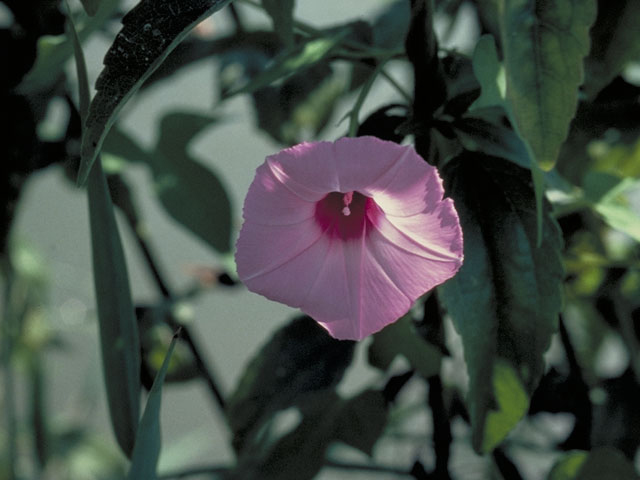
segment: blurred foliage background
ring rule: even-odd
[[[640,3],[635,0],[543,2],[528,0],[389,0],[322,3],[288,0],[81,1],[0,1],[2,177],[0,368],[0,479],[275,478],[555,479],[637,478],[640,461],[640,256]],[[335,139],[349,133],[412,143],[425,159],[438,167],[460,213],[465,239],[465,265],[456,278],[422,298],[406,317],[360,344],[332,340],[307,317],[249,294],[236,282],[232,254],[244,193],[263,156],[304,140]]]

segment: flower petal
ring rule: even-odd
[[[253,290],[249,282],[255,278],[262,277],[269,273],[278,271],[298,257],[307,258],[307,270],[313,270],[313,261],[317,260],[309,250],[313,248],[322,248],[317,245],[324,235],[313,218],[300,223],[291,225],[264,225],[248,221],[243,224],[237,243],[237,251],[243,253],[236,256],[238,275],[249,288]],[[274,284],[275,288],[283,289],[283,285],[297,282],[294,278],[283,274]]]
[[[285,149],[274,155],[267,157],[266,163],[277,178],[294,193],[304,199],[311,201],[316,201],[332,191],[339,191],[339,184],[335,164],[334,145],[329,142],[317,142],[315,143],[304,143]]]
[[[264,225],[289,225],[299,223],[313,217],[315,210],[315,202],[305,200],[297,195],[277,178],[267,164],[263,164],[258,168],[253,182],[250,187],[245,200],[243,211],[244,218],[251,223],[256,223]]]

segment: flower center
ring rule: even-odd
[[[336,192],[332,192],[328,194],[316,204],[315,216],[316,220],[321,227],[327,234],[346,240],[356,238],[360,238],[366,231],[366,223],[373,224],[377,216],[379,211],[374,201],[370,198],[363,195],[358,192],[351,191],[346,193]]]

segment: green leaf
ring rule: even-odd
[[[511,430],[527,412],[529,405],[529,398],[517,374],[512,365],[499,358],[494,364],[492,379],[493,393],[496,404],[487,414],[481,451],[487,452],[492,450],[499,445]]]
[[[584,464],[589,455],[588,452],[582,451],[573,451],[566,454],[559,460],[555,464],[552,468],[547,477],[547,480],[575,480],[579,471]]]
[[[625,233],[640,243],[640,214],[633,202],[632,196],[639,197],[640,193],[640,180],[629,178],[622,179],[616,176],[601,172],[590,171],[585,176],[583,183],[586,199],[590,201],[594,209],[608,225],[615,229]]]
[[[640,29],[640,3],[636,0],[618,0],[614,2],[603,0],[598,0],[598,17],[590,33],[592,48],[585,62],[585,81],[584,90],[586,95],[592,98],[604,87],[610,83],[623,69],[628,62],[636,60],[640,57],[640,42],[637,34]]]
[[[153,480],[157,478],[156,469],[161,447],[160,417],[161,397],[161,390],[178,337],[177,333],[172,340],[161,367],[156,376],[149,394],[143,415],[138,428],[129,472],[127,478],[131,480]]]
[[[404,316],[395,323],[388,326],[373,336],[373,341],[368,348],[368,360],[371,365],[382,370],[386,370],[398,355],[403,355],[409,362],[413,368],[426,378],[436,375],[440,372],[441,361],[442,355],[438,349],[428,342],[421,338],[413,327],[409,316]]]
[[[548,475],[546,480],[599,480],[604,479],[629,480],[637,480],[638,477],[635,472],[632,464],[625,458],[623,454],[614,448],[606,446],[604,447],[597,447],[590,452],[578,451],[569,452],[560,459],[556,463]]]
[[[41,91],[51,86],[63,72],[65,66],[74,53],[74,49],[72,41],[68,35],[53,36],[45,35],[39,38],[37,44],[37,52],[36,62],[24,78],[19,87],[20,91],[30,93]],[[96,15],[83,21],[76,22],[77,34],[82,44],[91,34],[103,26],[118,8],[121,0],[103,0]]]
[[[506,96],[512,108],[512,114],[519,132],[529,145],[539,166],[544,170],[550,170],[556,162],[562,144],[567,137],[569,125],[576,111],[579,87],[583,80],[583,58],[590,52],[589,29],[596,16],[595,0],[538,1],[534,0],[502,0],[501,10],[502,44],[504,51],[504,66],[506,74]]]
[[[140,384],[140,361],[138,333],[131,296],[125,258],[114,215],[113,206],[101,165],[97,162],[90,172],[87,188],[88,192],[92,247],[93,267],[103,365],[107,395],[112,424],[119,444],[126,454],[130,455],[133,450],[136,429],[139,418]]]
[[[388,406],[382,391],[376,390],[367,390],[344,402],[335,418],[335,438],[371,456],[373,452],[373,447],[383,432],[388,418]]]
[[[143,0],[123,18],[123,26],[106,55],[104,62],[105,66],[96,83],[96,95],[92,102],[83,137],[78,183],[84,183],[101,148],[106,135],[114,123],[119,112],[125,104],[169,54],[200,21],[228,4],[232,0],[167,0],[160,3],[154,0]]]
[[[464,249],[465,261],[458,274],[439,288],[439,294],[462,338],[469,377],[468,405],[472,423],[474,448],[481,453],[496,446],[526,411],[525,405],[543,373],[543,355],[555,330],[562,301],[561,288],[564,274],[560,256],[562,244],[559,228],[550,215],[550,206],[545,202],[543,211],[544,233],[541,244],[537,247],[537,219],[535,198],[528,171],[505,160],[467,152],[448,163],[443,173],[447,192],[453,199],[459,214],[465,241]],[[507,396],[505,385],[514,390]],[[510,407],[508,401],[517,401]]]
[[[351,361],[355,343],[348,341],[338,341],[331,337],[309,317],[299,317],[280,329],[252,360],[244,372],[236,389],[228,402],[227,413],[229,425],[234,435],[233,444],[237,451],[241,451],[257,432],[272,416],[274,412],[296,405],[300,399],[313,392],[324,390],[336,385]]]
[[[101,4],[101,0],[81,0],[81,2],[85,10],[89,16],[95,16],[98,11]]]
[[[481,114],[489,109],[477,110],[473,111],[470,115],[459,118],[451,125],[461,144],[466,150],[509,160],[522,168],[532,169],[532,162],[526,146],[516,132],[499,121],[492,121]]]
[[[142,162],[149,166],[153,174],[155,191],[165,210],[178,222],[218,252],[227,254],[231,249],[231,232],[232,228],[231,207],[229,197],[223,184],[214,172],[193,159],[187,151],[190,142],[198,133],[216,121],[214,117],[186,112],[171,112],[164,116],[159,127],[157,146],[151,153],[145,150],[118,128],[114,128],[106,139],[104,145],[105,152],[131,161]]]
[[[281,437],[265,452],[257,454],[253,452],[244,453],[239,460],[239,467],[232,478],[259,478],[263,480],[293,479],[298,480],[314,478],[324,464],[326,452],[332,442],[340,441],[371,455],[374,445],[384,430],[388,416],[387,405],[383,393],[376,390],[366,390],[352,398],[344,400],[337,396],[333,390],[328,389],[307,395],[301,404],[305,415],[294,429]]]
[[[472,60],[473,72],[481,87],[481,94],[468,109],[472,110],[486,107],[499,106],[503,106],[504,102],[506,85],[505,84],[505,72],[499,60],[496,45],[492,36],[487,34],[482,36],[478,41],[474,50]]]
[[[293,75],[301,72],[316,64],[330,55],[333,51],[349,33],[349,28],[344,28],[339,30],[329,37],[324,37],[312,39],[292,50],[287,50],[281,55],[275,58],[269,66],[246,84],[232,91],[227,93],[227,98],[242,93],[252,93],[277,81],[286,79]]]
[[[295,5],[295,0],[262,0],[262,6],[272,19],[274,30],[281,38],[285,46],[290,47],[294,44],[294,33],[293,35],[294,18],[293,14]]]
[[[90,171],[87,189],[88,197],[94,280],[105,383],[112,424],[117,441],[126,455],[132,454],[139,416],[140,382],[140,348],[137,326],[131,295],[125,257],[106,180],[101,163],[97,162]],[[73,22],[69,19],[68,26],[73,45],[79,82],[80,112],[82,119],[86,118],[89,101],[88,77],[83,52]]]

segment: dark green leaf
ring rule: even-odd
[[[248,366],[228,404],[227,413],[229,424],[234,436],[233,443],[236,450],[242,450],[251,437],[275,412],[297,404],[300,399],[311,392],[321,391],[336,385],[341,378],[353,355],[354,342],[336,340],[331,337],[309,317],[301,317],[294,320],[277,332],[253,359]]]
[[[344,28],[339,30],[329,37],[324,37],[312,39],[292,50],[288,50],[280,56],[276,57],[268,67],[246,84],[228,93],[227,97],[243,93],[252,93],[277,81],[286,79],[295,74],[298,74],[328,57],[332,52],[349,33],[349,28]]]
[[[213,124],[217,120],[209,116],[185,112],[172,112],[164,116],[159,128],[157,148],[152,152],[147,152],[121,130],[114,128],[105,141],[104,152],[133,161],[144,162],[152,169],[155,191],[165,210],[177,221],[221,254],[231,251],[231,230],[232,226],[230,201],[224,186],[216,174],[193,159],[187,151],[190,141],[203,129]]]
[[[78,181],[84,183],[106,136],[122,107],[166,57],[201,20],[228,4],[232,0],[167,0],[160,2],[153,0],[143,0],[123,18],[123,28],[119,33],[106,55],[104,62],[105,66],[96,83],[96,95],[92,102],[83,137],[81,162]]]
[[[373,336],[373,341],[369,347],[368,353],[369,363],[374,366],[383,370],[387,369],[398,355],[403,355],[409,362],[413,368],[426,378],[439,374],[442,355],[438,349],[420,337],[412,325],[409,317],[405,316],[393,324],[388,326]]]
[[[280,438],[264,453],[260,455],[250,452],[242,456],[239,461],[239,467],[232,478],[244,479],[253,478],[280,480],[285,479],[298,480],[311,479],[319,472],[325,462],[326,451],[332,442],[341,441],[370,455],[377,440],[384,430],[387,419],[387,406],[383,393],[376,390],[367,390],[347,400],[343,400],[331,390],[322,390],[306,396],[301,403],[301,408],[305,413],[299,424],[291,431]]]
[[[88,15],[93,16],[97,13],[101,4],[101,0],[81,0],[81,2],[84,8]]]
[[[510,128],[498,121],[490,121],[480,116],[482,110],[475,110],[471,116],[465,116],[456,120],[452,126],[461,143],[466,150],[506,159],[524,168],[530,169],[532,165],[529,154],[525,145],[517,134]]]
[[[138,428],[128,477],[129,480],[153,480],[157,478],[156,469],[161,447],[160,417],[161,397],[161,391],[173,351],[175,347],[178,335],[174,335],[161,367],[157,374],[147,400],[146,406]]]
[[[87,188],[88,197],[94,278],[104,375],[112,425],[119,445],[128,457],[132,454],[139,416],[140,382],[140,349],[136,319],[134,313],[124,253],[106,180],[101,163],[97,162],[89,173],[89,180]],[[69,30],[71,34],[79,80],[80,114],[85,120],[89,102],[89,91],[85,60],[73,23],[69,20]]]
[[[480,84],[481,88],[481,94],[470,107],[470,110],[478,108],[500,106],[504,106],[504,95],[505,85],[504,70],[500,63],[495,42],[491,35],[483,35],[478,41],[473,54],[472,62],[474,75]]]
[[[633,465],[617,450],[611,447],[600,447],[592,450],[584,463],[583,463],[575,480],[601,480],[607,478],[619,480],[637,480],[638,476],[635,471]]]
[[[592,46],[591,51],[585,61],[585,82],[584,89],[587,96],[593,97],[605,86],[611,82],[621,71],[625,67],[626,63],[640,58],[640,41],[638,41],[638,33],[640,29],[640,3],[636,0],[618,0],[614,2],[606,0],[598,0],[598,17],[590,33]]]
[[[293,29],[294,23],[294,18],[293,16],[295,4],[295,0],[262,0],[263,7],[272,19],[274,30],[281,38],[285,46],[289,47],[293,45],[294,41]]]
[[[506,79],[506,97],[510,103],[518,131],[530,146],[538,165],[545,170],[551,169],[556,162],[560,148],[567,136],[570,122],[576,111],[579,87],[583,80],[582,60],[590,52],[589,29],[595,19],[596,11],[595,0],[540,1],[534,0],[503,0],[501,21]]]
[[[367,454],[372,455],[374,445],[383,432],[387,422],[387,403],[382,392],[377,390],[367,390],[346,401],[341,407],[335,419],[335,438]]]
[[[543,214],[543,236],[541,246],[537,247],[537,222],[535,198],[528,171],[502,159],[467,153],[449,162],[443,173],[447,190],[452,197],[459,213],[465,241],[465,262],[457,275],[440,287],[440,296],[462,338],[470,381],[468,403],[472,421],[474,449],[485,452],[494,448],[526,411],[526,404],[543,371],[543,355],[556,328],[558,314],[561,307],[561,290],[563,271],[560,255],[562,245],[559,229],[549,213],[550,207],[545,202]]]
[[[50,36],[46,35],[38,38],[38,52],[35,64],[27,74],[18,88],[22,91],[31,93],[44,90],[56,82],[62,73],[67,62],[72,57],[74,50],[71,39],[67,36]],[[103,0],[101,6],[96,15],[79,24],[77,27],[79,40],[83,43],[93,32],[102,27],[118,8],[121,0]]]
[[[208,168],[193,160],[187,152],[188,143],[198,131],[212,123],[212,118],[193,114],[173,113],[164,117],[160,127],[160,133],[156,150],[151,156],[155,190],[163,206],[172,217],[220,253],[228,253],[231,249],[231,207],[229,198],[223,185],[215,174]]]
[[[252,94],[257,116],[258,127],[262,129],[277,141],[286,145],[292,145],[300,142],[305,138],[314,137],[325,127],[332,114],[337,100],[344,89],[342,82],[333,75],[330,67],[323,62],[312,66],[304,73],[291,76],[282,85],[262,88]]]
[[[140,361],[137,325],[132,302],[125,258],[114,215],[113,206],[100,162],[96,162],[90,173],[87,187],[88,191],[94,277],[103,365],[108,401],[112,422],[118,442],[127,456],[132,453],[139,416],[140,386]]]

